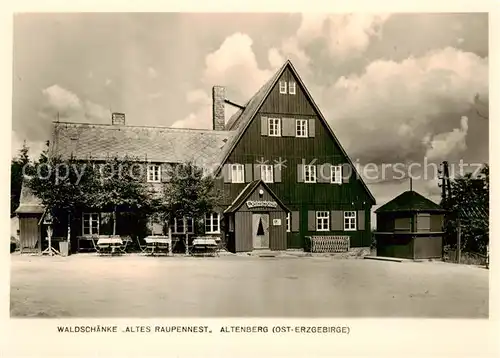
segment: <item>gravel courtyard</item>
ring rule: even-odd
[[[343,260],[324,257],[283,257],[271,258],[236,256],[223,256],[214,258],[178,257],[146,257],[135,255],[116,257],[101,257],[83,254],[64,257],[21,256],[14,253],[11,257],[11,302],[10,311],[12,317],[226,317],[234,316],[261,317],[387,317],[488,318],[488,269],[437,262],[387,262],[357,259]]]

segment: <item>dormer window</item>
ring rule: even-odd
[[[156,183],[161,181],[161,169],[160,165],[154,164],[149,164],[147,168],[147,181],[149,182]]]
[[[292,81],[291,80],[288,84],[288,93],[292,95],[295,95],[296,93],[296,83]]]
[[[281,81],[280,80],[279,85],[280,94],[287,94],[287,82],[285,81]]]

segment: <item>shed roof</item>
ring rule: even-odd
[[[415,191],[412,190],[404,192],[392,200],[382,206],[375,211],[376,213],[389,212],[427,212],[444,211],[441,206],[428,199]]]
[[[27,185],[25,180],[22,185],[21,193],[20,198],[20,203],[19,207],[14,211],[18,214],[41,214],[44,212],[45,208],[40,199],[34,195],[30,188]]]

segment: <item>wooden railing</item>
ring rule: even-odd
[[[350,240],[349,236],[333,235],[329,236],[311,236],[306,238],[309,242],[309,246],[310,252],[317,253],[340,253],[349,251],[350,245]]]

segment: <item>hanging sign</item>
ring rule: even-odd
[[[269,208],[275,208],[277,207],[277,203],[274,201],[247,201],[246,204],[248,208],[264,208],[262,207]]]

